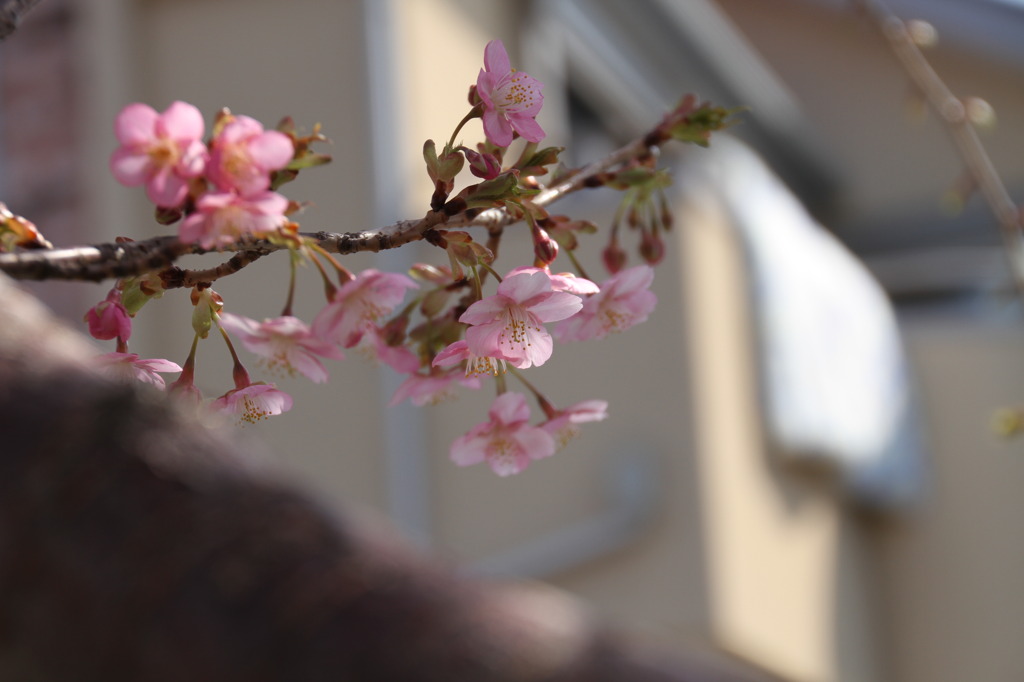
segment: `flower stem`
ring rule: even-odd
[[[241,362],[226,331],[218,323],[218,328],[227,346],[233,360],[233,367],[232,374],[236,389],[241,389],[251,385],[251,380],[247,372]]]
[[[289,252],[289,262],[290,266],[288,292],[285,305],[281,314],[282,317],[288,316],[289,317],[293,316],[293,308],[297,277],[296,272],[297,269],[296,264],[297,254],[294,250]]]
[[[540,391],[532,383],[525,379],[522,373],[513,367],[509,367],[508,371],[512,374],[533,394],[542,410],[548,419],[552,419],[555,415],[557,411]]]
[[[568,249],[564,250],[570,260],[580,276],[586,279],[593,281],[589,276],[581,264],[580,264],[573,251]]]
[[[473,119],[481,116],[482,112],[482,105],[479,104],[472,108],[463,119],[459,122],[446,146],[446,151],[449,150],[454,149],[457,136],[466,123]]]

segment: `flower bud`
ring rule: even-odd
[[[658,234],[655,232],[644,231],[639,248],[640,255],[649,265],[655,265],[659,263],[663,260],[665,253],[665,248],[664,243]]]
[[[557,257],[559,250],[558,244],[550,237],[546,231],[538,226],[532,225],[531,230],[533,240],[535,257],[535,267],[545,267],[554,261]]]
[[[608,272],[612,274],[618,273],[626,264],[628,257],[625,251],[619,245],[617,239],[612,239],[602,252],[602,260]]]

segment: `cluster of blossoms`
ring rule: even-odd
[[[185,243],[197,243],[207,249],[233,244],[244,236],[267,237],[280,232],[287,224],[288,199],[270,189],[273,174],[291,164],[296,151],[292,139],[280,131],[265,131],[261,123],[247,116],[237,116],[223,110],[214,127],[214,135],[204,144],[205,125],[201,114],[193,105],[176,100],[162,114],[143,103],[130,104],[122,110],[115,121],[115,133],[120,145],[111,155],[110,168],[116,180],[127,186],[144,185],[147,196],[169,220],[177,219],[183,211],[188,213],[179,226],[179,238]]]
[[[100,364],[117,375],[165,387],[161,373],[181,373],[167,389],[200,405],[203,397],[194,382],[198,342],[214,331],[224,339],[234,362],[234,388],[205,404],[249,424],[292,408],[291,397],[271,383],[252,380],[231,339],[241,343],[271,375],[327,381],[326,360],[342,360],[350,348],[373,357],[407,377],[391,400],[423,406],[447,400],[461,388],[474,391],[493,384],[497,394],[486,419],[452,443],[451,458],[460,466],[485,462],[500,476],[521,472],[531,461],[551,456],[576,434],[581,424],[607,418],[607,402],[593,399],[557,409],[521,373],[548,362],[557,343],[599,339],[643,322],[654,308],[653,269],[647,264],[626,268],[623,258],[604,259],[612,276],[600,284],[588,278],[573,256],[578,234],[596,231],[593,224],[550,214],[529,200],[557,160],[560,148],[537,149],[545,134],[535,119],[542,106],[541,82],[513,69],[501,41],[492,41],[485,50],[484,66],[470,92],[471,109],[439,154],[432,140],[423,147],[428,172],[435,185],[431,212],[448,215],[458,210],[498,207],[527,223],[534,243],[534,262],[499,275],[492,266],[496,244],[480,245],[467,232],[433,229],[423,237],[447,253],[447,265],[416,264],[406,275],[367,269],[353,275],[286,217],[292,204],[274,189],[308,163],[308,138],[297,138],[290,127],[268,132],[256,120],[221,112],[207,141],[202,115],[191,105],[176,101],[161,114],[141,103],[127,106],[114,126],[120,145],[109,162],[114,176],[126,186],[144,186],[161,222],[180,220],[179,240],[209,250],[237,247],[238,242],[262,238],[291,249],[293,274],[283,314],[260,321],[224,310],[224,300],[205,282],[192,289],[194,341],[183,367],[163,359],[142,359],[127,350],[133,317],[145,303],[164,293],[158,272],[122,280],[85,317],[90,333],[97,339],[116,340],[116,351],[101,357]],[[309,324],[291,315],[295,261],[309,258],[324,280],[327,303]],[[630,197],[628,211],[644,210],[660,192],[661,178],[648,157],[605,183],[620,183]],[[473,118],[481,118],[486,139],[473,150],[455,142],[461,128]],[[466,163],[479,180],[453,195],[456,176]],[[560,253],[567,253],[577,273],[554,272],[551,266]],[[517,162],[505,164],[507,148],[520,137],[525,144]],[[533,396],[544,417],[533,423],[527,394]],[[520,378],[526,393],[506,390],[507,377]],[[484,295],[490,275],[497,283],[495,293]]]

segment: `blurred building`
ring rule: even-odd
[[[1024,514],[1024,445],[995,438],[989,424],[996,409],[1024,401],[1024,325],[1007,276],[997,228],[976,197],[954,216],[948,209],[962,164],[933,116],[913,121],[918,101],[877,32],[837,0],[486,0],[267,1],[263,0],[48,0],[0,50],[0,199],[37,222],[52,241],[64,245],[161,234],[141,193],[118,186],[106,171],[115,114],[133,100],[162,109],[177,98],[196,104],[209,118],[222,106],[272,123],[287,114],[307,129],[319,121],[332,141],[333,165],[303,174],[288,196],[313,202],[299,218],[305,230],[357,231],[424,214],[431,190],[419,154],[424,139],[446,140],[462,115],[488,39],[503,38],[517,64],[546,83],[542,123],[554,144],[568,144],[575,164],[594,159],[644,131],[683,93],[693,91],[724,106],[749,106],[729,140],[708,150],[665,151],[664,164],[681,170],[675,230],[655,281],[660,306],[649,323],[601,343],[558,347],[552,362],[529,375],[559,406],[600,396],[610,401],[611,419],[586,428],[564,452],[506,480],[481,467],[458,469],[446,457],[451,440],[484,418],[486,400],[470,396],[427,410],[387,406],[399,378],[355,356],[332,367],[328,385],[281,381],[297,397],[294,412],[239,432],[274,465],[332,505],[359,504],[379,509],[415,541],[479,574],[541,578],[578,595],[621,626],[672,646],[718,649],[794,682],[1023,680],[1024,544],[1016,527]],[[866,329],[843,299],[819,296],[825,308],[795,335],[827,355],[808,383],[821,388],[837,421],[820,421],[812,400],[798,421],[824,434],[811,444],[792,437],[777,393],[799,385],[774,376],[768,344],[778,316],[796,305],[767,296],[761,274],[799,270],[824,252],[778,246],[768,215],[794,223],[842,263],[802,288],[828,292],[838,271],[859,260],[875,275],[893,304],[908,364],[877,370],[906,389],[906,414],[885,444],[885,465],[862,477],[851,437],[889,415],[849,387],[869,372],[827,372],[859,365],[850,336]],[[892,0],[895,11],[935,22],[941,42],[927,54],[956,94],[981,96],[994,107],[999,125],[982,138],[1013,195],[1024,196],[1023,9],[1008,0]],[[146,356],[184,360],[192,335],[185,292],[172,292],[140,314],[131,349]],[[233,313],[273,317],[284,301],[287,269],[283,258],[268,258],[217,286]],[[75,323],[107,287],[48,283],[36,290]],[[231,384],[226,352],[211,338],[199,352],[200,386],[215,396]],[[418,260],[442,262],[429,246],[349,259],[350,268],[401,269]],[[562,208],[607,226],[617,201],[610,192],[568,198]],[[308,320],[324,302],[314,273],[302,272],[298,314]],[[503,248],[510,259],[529,253],[529,240],[510,231]],[[597,235],[580,256],[597,273],[602,239]]]

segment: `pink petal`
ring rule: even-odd
[[[511,72],[511,64],[506,50],[501,40],[496,39],[489,42],[485,48],[484,63],[487,71],[494,74],[503,75]]]
[[[148,181],[146,187],[146,193],[151,202],[160,207],[174,207],[180,205],[184,200],[188,191],[187,181],[173,173],[173,169],[162,165]]]
[[[134,103],[128,105],[116,116],[114,129],[116,137],[122,145],[131,146],[145,146],[155,138],[155,126],[158,115],[152,107],[141,103]]]
[[[549,457],[556,452],[556,443],[549,433],[538,427],[524,427],[517,430],[513,436],[519,446],[523,452],[527,453],[530,458],[535,460]]]
[[[156,129],[162,132],[168,137],[175,140],[197,140],[203,137],[205,129],[202,114],[195,106],[181,101],[174,101],[155,121]]]
[[[513,137],[513,130],[509,121],[494,108],[486,108],[482,115],[482,122],[485,134],[489,140],[497,146],[501,147],[505,147],[511,144]]]
[[[541,327],[541,330],[528,333],[527,338],[527,342],[522,349],[522,361],[512,362],[517,369],[524,369],[533,366],[541,366],[551,357],[553,350],[553,340],[549,333]]]
[[[454,463],[460,466],[467,466],[479,463],[485,460],[486,456],[486,447],[489,442],[488,438],[475,435],[471,429],[471,432],[457,438],[452,444],[450,451],[450,457]]]
[[[251,160],[265,170],[279,170],[290,163],[294,155],[294,148],[290,138],[286,135],[277,131],[268,131],[254,137],[249,141],[248,149]]]
[[[519,303],[523,303],[540,294],[553,291],[551,280],[547,273],[541,269],[534,272],[520,272],[506,277],[498,287],[498,294],[505,296]]]
[[[459,317],[459,321],[465,324],[477,325],[489,323],[504,313],[510,303],[509,298],[499,295],[493,295],[475,302],[469,306],[463,314]]]
[[[544,139],[546,134],[541,127],[532,116],[525,114],[509,114],[509,126],[516,131],[522,137],[530,142],[539,142]],[[539,105],[537,105],[536,109],[540,109]]]
[[[583,301],[579,296],[565,292],[554,292],[527,307],[529,312],[542,322],[551,322],[568,318],[577,313],[583,306]]]
[[[506,425],[510,425],[528,421],[530,416],[530,411],[524,395],[516,392],[507,392],[498,396],[494,401],[489,411],[489,415],[493,421]]]
[[[111,172],[117,181],[126,186],[133,187],[143,184],[147,179],[149,173],[150,163],[150,156],[143,152],[139,152],[127,147],[120,147],[112,153],[109,165]]]

